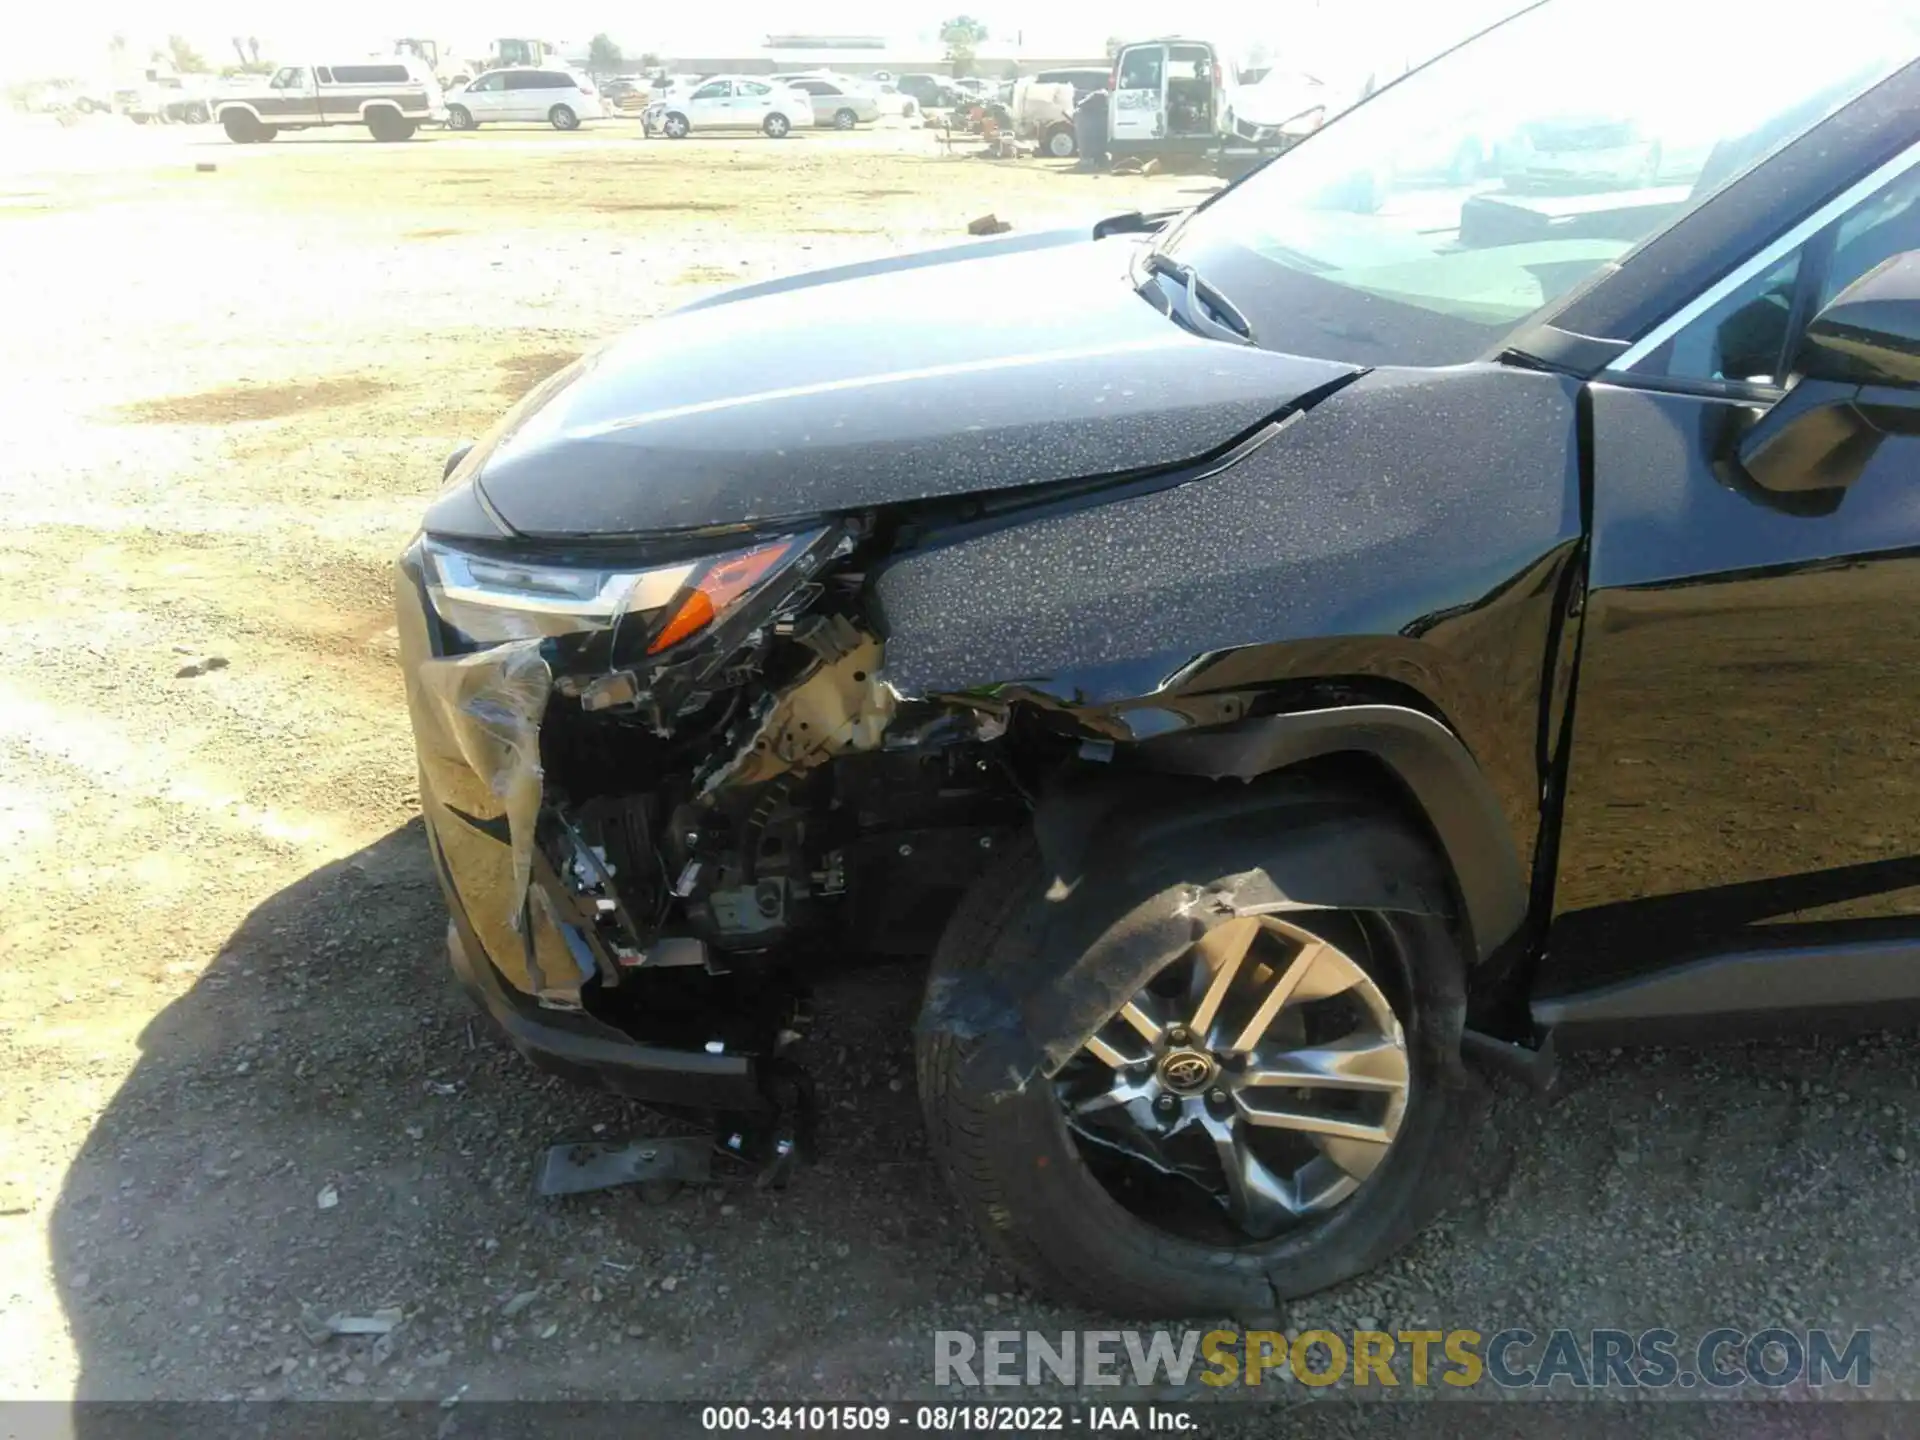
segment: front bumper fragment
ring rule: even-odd
[[[519,1053],[541,1070],[645,1103],[751,1115],[771,1109],[752,1060],[738,1055],[715,1055],[639,1044],[617,1030],[583,1013],[545,1010],[506,984],[463,924],[454,895],[447,896],[456,913],[448,931],[449,961],[462,985]]]

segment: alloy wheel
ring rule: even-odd
[[[1069,1125],[1097,1170],[1139,1169],[1186,1183],[1170,1187],[1185,1202],[1204,1195],[1246,1242],[1266,1240],[1347,1200],[1384,1159],[1395,1140],[1409,1099],[1409,1061],[1403,1028],[1382,988],[1338,943],[1275,916],[1238,917],[1216,926],[1159,974],[1093,1035],[1055,1083]]]

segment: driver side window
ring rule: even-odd
[[[1920,168],[1910,168],[1772,266],[1735,289],[1635,366],[1634,374],[1680,379],[1779,386],[1785,383],[1804,324],[1843,289],[1893,255],[1920,248]]]
[[[706,100],[726,97],[729,92],[729,82],[720,81],[707,84],[694,91],[690,98],[694,100]]]
[[[301,88],[305,83],[306,72],[304,68],[296,67],[285,67],[276,73],[271,83],[271,88],[282,89]]]

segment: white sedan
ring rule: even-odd
[[[759,129],[773,139],[785,138],[795,127],[812,127],[815,119],[809,96],[754,76],[712,76],[684,97],[657,101],[643,114],[643,125],[648,134],[660,133],[677,140],[696,130]]]

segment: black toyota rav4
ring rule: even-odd
[[[970,245],[745,287],[661,318],[544,383],[451,469],[399,571],[398,600],[427,826],[452,913],[452,962],[518,1048],[542,1065],[751,1134],[807,1105],[805,995],[827,967],[933,955],[916,1045],[931,1145],[966,1210],[1033,1283],[1116,1312],[1239,1314],[1356,1274],[1416,1234],[1471,1154],[1478,1058],[1538,1072],[1552,1040],[1805,1024],[1920,998],[1920,66],[1911,11],[1841,0],[1789,36],[1712,6],[1548,0],[1417,71],[1193,211]]]

